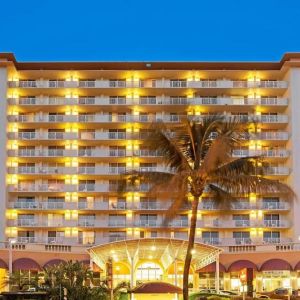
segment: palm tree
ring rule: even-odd
[[[199,200],[205,190],[211,192],[216,200],[222,201],[223,204],[229,203],[230,195],[243,195],[251,193],[274,192],[283,192],[292,193],[288,186],[280,182],[265,177],[261,165],[263,157],[251,157],[233,158],[232,153],[234,148],[246,142],[249,138],[246,124],[240,122],[236,119],[225,118],[221,116],[209,116],[197,121],[185,121],[176,126],[168,126],[162,123],[151,125],[149,137],[146,141],[150,148],[159,152],[166,167],[165,171],[134,172],[127,173],[127,183],[134,184],[141,182],[146,182],[151,184],[150,193],[157,193],[166,192],[174,198],[165,220],[166,225],[172,220],[180,208],[190,201],[192,210],[187,251],[185,261],[183,279],[183,299],[188,300],[188,276],[192,258],[197,220],[197,213]]]

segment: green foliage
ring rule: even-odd
[[[14,271],[9,277],[5,284],[9,284],[11,290],[22,291],[28,290],[29,287],[33,287],[38,288],[39,276],[39,274],[31,274],[29,277],[29,272],[27,271]]]

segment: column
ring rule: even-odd
[[[174,285],[177,286],[178,286],[178,280],[177,265],[177,260],[175,257],[174,264]]]
[[[216,257],[216,266],[215,281],[215,288],[217,292],[218,293],[219,293],[220,287],[220,278],[219,274],[220,276],[219,271],[219,252]]]

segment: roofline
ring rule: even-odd
[[[187,62],[182,61],[180,62],[147,61],[141,62],[136,61],[126,62],[21,62],[17,61],[13,53],[0,53],[0,62],[2,61],[12,62],[17,70],[281,70],[282,66],[287,62],[295,59],[300,61],[300,52],[292,52],[290,53],[285,53],[280,61],[274,62]]]
[[[175,238],[161,237],[157,237],[153,238],[149,237],[150,238],[136,238],[121,240],[116,241],[112,242],[109,242],[102,244],[92,246],[86,249],[86,253],[87,251],[88,253],[94,249],[95,249],[112,245],[122,244],[123,243],[137,241],[135,242],[144,241],[167,241],[167,240],[171,241],[175,241],[188,243],[188,241],[184,239]],[[202,243],[195,241],[194,245],[201,246],[214,250],[217,252],[222,253],[224,250],[215,246],[207,244]]]

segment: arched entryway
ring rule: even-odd
[[[106,271],[112,279],[114,287],[118,281],[122,279],[129,279],[131,286],[134,287],[138,283],[154,281],[164,282],[181,286],[182,284],[183,264],[186,254],[188,244],[186,240],[163,238],[145,238],[139,239],[119,241],[92,247],[89,251],[92,261],[96,263],[101,269]],[[199,277],[195,270],[202,268],[218,259],[219,255],[222,250],[213,246],[199,243],[195,243],[193,252],[189,282],[193,288],[197,289],[199,286]]]

